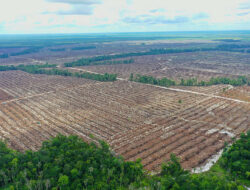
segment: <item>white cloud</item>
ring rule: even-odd
[[[0,10],[0,33],[34,33],[69,32],[110,32],[133,31],[151,31],[182,30],[194,30],[239,29],[250,29],[250,0],[9,0],[1,3]]]

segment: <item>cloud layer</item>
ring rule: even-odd
[[[0,6],[0,33],[56,33],[60,32],[65,33],[103,32],[150,31],[201,30],[239,30],[246,29],[250,30],[250,0],[190,0],[186,1],[180,0],[99,0],[16,0],[9,0],[4,2],[4,6]]]
[[[49,2],[65,3],[70,4],[83,4],[88,5],[97,4],[101,2],[100,0],[46,0]]]
[[[70,6],[65,10],[59,10],[52,12],[47,11],[43,12],[46,14],[50,14],[67,15],[90,15],[93,13],[94,7],[93,5],[98,4],[102,3],[101,2],[100,0],[47,0],[48,2],[59,3],[67,4]]]

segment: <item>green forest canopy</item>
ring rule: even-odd
[[[242,134],[240,140],[236,141],[231,148],[225,148],[223,155],[219,162],[227,175],[212,173],[192,174],[182,168],[177,157],[172,154],[170,161],[162,165],[162,169],[159,175],[152,175],[144,170],[140,160],[133,162],[125,162],[122,157],[116,156],[111,152],[108,145],[104,141],[99,141],[99,145],[92,143],[86,143],[76,136],[71,136],[67,137],[60,135],[47,141],[43,142],[41,149],[36,152],[28,151],[21,153],[8,148],[5,143],[0,142],[0,189],[25,189],[50,189],[54,190],[58,189],[67,190],[90,189],[94,190],[131,189],[150,189],[193,190],[211,190],[215,189],[226,190],[241,190],[246,188],[241,184],[243,179],[249,183],[250,178],[249,171],[250,152],[250,131],[246,134]]]

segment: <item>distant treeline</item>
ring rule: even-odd
[[[248,80],[248,78],[244,76],[239,76],[238,78],[234,79],[232,79],[224,77],[219,77],[213,78],[213,77],[208,81],[203,81],[197,82],[199,81],[195,78],[187,79],[181,79],[181,82],[179,83],[170,79],[163,77],[165,78],[158,79],[154,77],[150,76],[143,75],[137,74],[134,77],[134,74],[131,74],[129,80],[132,81],[149,84],[157,85],[166,87],[179,85],[180,86],[208,86],[222,84],[229,84],[235,86],[239,86],[246,85],[246,84],[250,85],[250,80]]]
[[[36,53],[40,51],[41,47],[31,47],[33,48],[29,48],[19,52],[11,53],[10,52],[10,56],[15,56],[24,55],[32,53]]]
[[[92,49],[96,49],[96,46],[84,46],[80,47],[76,47],[70,49],[72,50],[81,50]]]
[[[141,52],[121,53],[123,54],[107,55],[99,56],[88,58],[82,58],[76,61],[74,61],[69,63],[65,63],[65,66],[68,67],[80,66],[88,64],[93,62],[104,61],[115,59],[125,58],[130,57],[136,56],[155,55],[167,54],[178,53],[197,52],[210,51],[222,51],[239,52],[243,52],[247,51],[248,53],[248,50],[243,49],[246,48],[250,48],[250,45],[244,44],[240,45],[234,44],[222,44],[215,47],[211,47],[205,48],[206,47],[196,48],[176,49],[167,49],[163,48],[159,49],[152,49],[148,51]]]
[[[72,63],[85,61],[85,59],[89,59],[94,60],[91,62],[98,61],[102,61],[129,57],[134,56],[155,55],[165,54],[178,53],[194,52],[207,51],[225,51],[236,52],[240,52],[244,53],[245,52],[250,52],[245,48],[250,48],[250,44],[221,44],[215,47],[206,47],[208,48],[202,47],[198,48],[174,49],[168,49],[164,48],[158,49],[152,49],[148,51],[140,52],[135,52],[119,54],[114,55],[100,56],[95,57],[91,58],[84,58],[77,60],[79,61],[72,62]],[[25,50],[18,52],[8,54],[4,54],[0,55],[0,58],[7,58],[10,56],[15,56],[22,55],[39,52],[43,47],[32,47]],[[96,46],[84,46],[82,47],[75,47],[70,50],[73,50],[96,49]],[[64,51],[64,48],[60,48],[58,49],[49,49],[52,51]],[[71,63],[65,63],[66,65]]]
[[[240,42],[242,40],[229,39],[215,39],[217,40],[212,40],[215,41],[227,42],[231,43],[232,42]]]
[[[250,44],[220,44],[222,45],[218,45],[217,47],[219,51],[225,51],[236,52],[240,52],[245,53],[243,52],[248,52],[248,50],[244,48],[250,48]]]
[[[20,65],[16,66],[12,65],[8,66],[0,66],[0,71],[18,70],[26,71],[26,72],[40,69],[45,68],[54,68],[58,65],[52,64],[45,63],[47,64],[37,65]]]
[[[1,53],[0,58],[8,58],[10,56],[6,53],[2,54]]]
[[[109,81],[116,81],[117,77],[117,74],[107,74],[109,73],[101,74],[97,74],[85,72],[86,73],[74,73],[70,72],[67,70],[62,70],[54,68],[58,65],[52,64],[44,64],[42,65],[24,65],[12,66],[14,65],[8,66],[0,66],[0,71],[19,70],[29,73],[34,74],[40,74],[53,75],[68,76],[80,78],[84,78],[94,80],[106,82]],[[46,68],[53,68],[51,69],[44,69]]]
[[[56,49],[49,49],[50,51],[55,52],[61,52],[67,50],[64,48],[58,48]]]
[[[81,66],[98,65],[106,65],[123,64],[129,64],[134,63],[134,59],[123,60],[119,60],[103,61],[96,61],[100,58],[96,57],[92,57],[94,58],[85,58],[75,61],[76,62],[66,63],[63,65],[66,67],[72,67]],[[103,58],[103,60],[108,60],[107,58]]]
[[[28,54],[35,53],[39,52],[42,48],[43,47],[33,47],[31,48],[30,48],[23,50],[19,52],[15,52],[7,54],[7,53],[2,54],[1,53],[0,58],[7,58],[11,56],[15,56],[24,55]]]
[[[87,63],[91,63],[100,61],[104,61],[116,59],[131,57],[136,56],[152,55],[156,55],[172,53],[177,53],[192,52],[196,50],[197,49],[151,49],[153,50],[142,52],[136,52],[119,54],[111,55],[107,55],[99,56],[88,58],[82,58],[76,61],[75,61],[68,63],[64,63],[65,67],[69,67],[80,66],[84,65]],[[207,49],[209,49],[208,47]]]

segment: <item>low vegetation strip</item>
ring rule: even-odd
[[[107,65],[124,64],[129,64],[134,63],[134,59],[122,60],[112,60],[102,61],[98,61],[95,59],[91,58],[87,58],[85,59],[81,59],[74,62],[69,63],[65,63],[64,66],[67,67],[85,66],[94,65]]]
[[[210,172],[199,174],[192,174],[188,171],[182,168],[177,157],[172,154],[169,163],[163,163],[161,171],[158,175],[150,175],[143,168],[140,159],[134,162],[127,162],[121,157],[115,157],[105,142],[101,141],[97,144],[92,143],[90,144],[86,143],[76,136],[71,136],[67,137],[60,135],[43,143],[42,147],[38,152],[28,151],[23,153],[12,150],[7,147],[5,143],[0,142],[0,189],[77,189],[105,189],[167,189],[179,189],[188,190],[192,189],[196,190],[203,189],[216,189],[227,190],[225,189],[238,190],[245,189],[238,175],[233,175],[242,167],[231,168],[230,162],[223,162],[225,169],[230,169],[228,175],[223,175],[219,172]],[[246,134],[242,134],[241,139],[234,144],[229,150],[226,150],[222,157],[222,162],[224,159],[231,160],[227,155],[231,155],[238,166],[244,166],[247,172],[249,168],[249,157],[242,154],[238,154],[234,156],[235,147],[247,151],[249,150],[250,136],[250,131]],[[249,179],[249,172],[243,173],[244,179]],[[90,138],[95,138],[92,134]]]
[[[187,79],[181,79],[181,82],[179,83],[173,80],[167,78],[163,78],[159,79],[152,76],[143,75],[137,74],[136,75],[132,74],[131,73],[129,80],[131,81],[149,84],[157,85],[166,87],[179,85],[180,86],[208,86],[222,84],[229,84],[235,86],[250,85],[250,81],[247,77],[243,76],[240,76],[236,79],[232,79],[224,77],[211,78],[209,81],[203,81],[197,82],[199,81],[195,78]]]
[[[100,81],[105,82],[112,81],[116,81],[117,79],[117,75],[115,74],[111,74],[107,73],[103,74],[98,74],[86,72],[80,73],[73,73],[66,70],[57,69],[54,67],[58,66],[54,64],[45,64],[41,65],[24,65],[12,66],[14,65],[8,66],[0,66],[0,71],[19,70],[29,73],[34,74],[41,74],[52,75],[69,76],[73,77],[82,78]]]
[[[103,74],[98,74],[86,72],[80,73],[76,72],[74,73],[70,72],[67,70],[54,69],[48,70],[43,69],[40,69],[32,71],[28,71],[29,73],[36,74],[42,74],[53,75],[68,76],[80,78],[82,78],[99,81],[105,82],[116,81],[117,79],[117,74],[111,74],[107,73]]]
[[[58,65],[54,64],[50,64],[46,63],[47,64],[35,65],[20,65],[16,66],[12,65],[8,66],[9,65],[5,66],[0,66],[0,71],[18,70],[24,70],[22,71],[27,70],[27,71],[30,70],[35,70],[43,68],[54,68]]]

